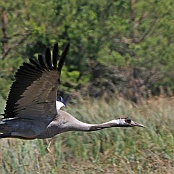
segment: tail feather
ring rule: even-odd
[[[0,138],[6,138],[11,137],[11,133],[9,133],[9,127],[6,122],[0,121]]]
[[[8,124],[6,122],[2,121],[0,121],[0,133],[5,133],[9,132],[10,129]]]
[[[3,133],[5,134],[0,134],[0,138],[7,138],[11,137],[11,133]]]

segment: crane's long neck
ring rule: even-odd
[[[60,110],[59,109],[60,116],[61,114],[62,119],[64,119],[64,123],[65,123],[64,125],[68,132],[69,131],[96,131],[101,129],[113,127],[117,127],[118,126],[119,128],[119,124],[118,120],[114,120],[107,122],[99,124],[90,124],[82,122],[78,120],[71,115],[64,111]]]

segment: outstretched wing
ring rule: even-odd
[[[56,43],[54,47],[52,56],[51,58],[51,53],[49,48],[46,49],[45,57],[38,55],[38,60],[30,59],[30,63],[24,63],[18,70],[15,76],[15,80],[11,87],[6,106],[5,111],[4,118],[12,118],[16,117],[23,118],[33,119],[45,121],[51,121],[57,115],[56,106],[57,92],[60,78],[61,70],[69,48],[69,42],[66,46],[60,57],[58,49],[58,44]],[[58,61],[59,58],[59,63]]]

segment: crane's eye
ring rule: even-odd
[[[130,124],[131,123],[131,119],[127,117],[125,120],[125,122],[129,123]]]

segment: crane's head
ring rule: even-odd
[[[127,117],[121,117],[123,118],[119,118],[116,120],[114,120],[118,122],[116,123],[120,126],[118,127],[132,127],[136,126],[141,127],[146,127],[143,125],[133,121],[129,118]]]

